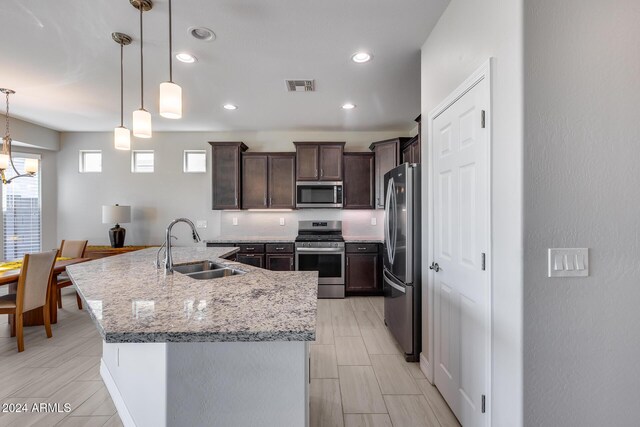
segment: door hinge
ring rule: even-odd
[[[481,413],[486,413],[486,397],[483,393],[481,400]]]
[[[485,110],[482,110],[481,113],[481,128],[486,128],[486,114]]]
[[[485,271],[486,269],[486,255],[487,254],[483,253],[481,255],[481,267],[482,271]]]

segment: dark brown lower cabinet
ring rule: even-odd
[[[379,244],[371,243],[365,244],[347,243],[346,248],[346,292],[353,294],[369,294],[373,295],[380,294],[382,290],[381,281],[381,264]]]
[[[236,257],[237,262],[261,268],[265,268],[265,259],[264,254],[252,254],[238,253]]]
[[[294,271],[294,254],[266,254],[266,269],[274,271]]]

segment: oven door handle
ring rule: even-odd
[[[345,249],[327,248],[296,248],[297,253],[298,252],[308,252],[306,253],[320,252],[324,253],[326,252],[343,253]]]

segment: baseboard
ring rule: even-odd
[[[101,358],[100,373],[102,378],[113,401],[124,427],[136,427],[136,425],[119,391],[115,382],[103,360]]]
[[[424,374],[429,382],[430,382],[433,386],[434,382],[432,375],[432,368],[430,363],[426,358],[422,352],[420,355],[420,368],[421,370]]]

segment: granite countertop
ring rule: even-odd
[[[380,237],[370,236],[343,236],[345,240],[345,242],[350,243],[384,243],[384,238]]]
[[[224,236],[220,236],[212,239],[208,239],[203,242],[208,243],[254,243],[268,243],[272,242],[276,243],[287,242],[294,242],[296,237],[297,236],[280,236],[276,237],[264,236],[244,236],[240,237]]]
[[[205,243],[214,243],[218,244],[223,243],[268,243],[272,242],[276,243],[287,242],[295,242],[295,236],[291,237],[246,236],[240,237],[221,237],[205,240]],[[384,243],[384,239],[382,237],[370,236],[344,236],[345,241],[348,243]]]
[[[89,312],[105,342],[146,343],[151,342],[310,341],[315,339],[317,301],[317,272],[282,272],[270,271],[222,259],[239,249],[198,247],[173,247],[174,264],[205,260],[210,260],[245,271],[247,274],[208,280],[196,280],[177,272],[167,275],[155,267],[156,247],[69,266],[67,271],[78,292],[85,301]]]

